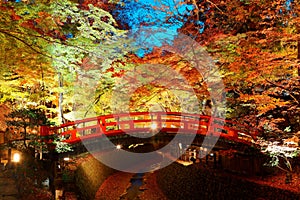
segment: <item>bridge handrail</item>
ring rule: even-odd
[[[134,131],[149,130],[151,124],[156,123],[157,127],[166,130],[172,130],[179,129],[187,132],[192,130],[197,132],[197,134],[207,134],[216,135],[227,138],[246,140],[248,142],[257,138],[258,131],[249,126],[239,124],[229,120],[225,120],[221,118],[189,113],[171,112],[133,112],[129,113],[124,113],[112,114],[100,116],[77,120],[73,122],[69,122],[55,127],[46,127],[43,131],[44,135],[59,134],[67,137],[66,141],[72,143],[77,142],[84,138],[88,138],[93,137],[90,135],[101,136],[101,134],[111,135],[120,134],[124,134],[129,131]],[[147,124],[146,128],[142,128],[134,127],[141,124],[143,125]],[[88,124],[92,122],[92,126]]]

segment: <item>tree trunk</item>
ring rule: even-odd
[[[298,63],[297,69],[298,73],[297,71],[298,76],[300,76],[300,39],[298,39],[297,44],[297,48],[298,46],[297,51],[297,62],[298,60],[297,65]],[[299,30],[298,32],[300,32]]]
[[[27,131],[26,130],[27,126],[22,127],[24,128],[24,135],[23,140],[25,148],[27,149],[26,139],[27,135]]]
[[[297,41],[297,73],[299,77],[300,75],[300,38],[298,38]],[[300,34],[300,25],[296,25],[297,33],[298,34]]]
[[[288,184],[292,182],[292,173],[291,172],[287,172],[286,175],[285,183]]]
[[[59,103],[58,101],[59,106],[58,104],[59,110],[59,114],[60,122],[63,123],[65,122],[63,115],[63,92],[60,92],[59,95]],[[61,72],[58,72],[58,79],[59,87],[62,91],[63,87],[63,78]]]
[[[12,165],[11,164],[11,159],[12,155],[11,151],[12,153],[11,144],[9,141],[8,154],[8,159],[7,157],[8,161],[8,166]]]

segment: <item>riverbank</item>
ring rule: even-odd
[[[248,176],[237,174],[233,174],[220,169],[216,169],[203,165],[191,165],[186,167],[176,163],[174,163],[158,171],[158,177],[157,182],[160,188],[161,188],[168,199],[177,200],[184,199],[195,200],[199,199],[220,200],[220,199],[227,200],[238,200],[242,199],[245,200],[260,199],[285,200],[300,199],[300,186],[296,184],[299,183],[299,174],[295,172],[292,184],[285,184],[284,176],[280,173],[262,177],[254,176]]]
[[[97,177],[97,173],[101,172],[101,182],[97,178],[98,184],[94,184],[94,196],[88,199],[107,200],[154,200],[159,199],[166,200],[170,199],[174,200],[179,199],[231,199],[278,199],[282,200],[299,199],[300,195],[300,187],[299,183],[300,179],[299,168],[293,175],[293,181],[289,184],[285,184],[285,174],[278,171],[277,173],[261,176],[250,176],[228,172],[223,169],[215,169],[211,166],[198,163],[188,166],[184,166],[178,163],[174,163],[166,167],[153,172],[149,172],[137,177],[137,174],[115,171],[113,172],[102,165],[96,164],[97,161],[89,156],[84,158],[85,166],[89,166],[85,171],[89,170],[89,177]],[[88,182],[81,180],[81,187],[86,187],[90,188],[93,185]],[[138,179],[138,185],[133,186],[132,178]],[[88,191],[84,188],[79,188],[81,192]],[[82,177],[87,175],[82,173]],[[127,194],[129,190],[131,194]]]

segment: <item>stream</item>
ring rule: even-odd
[[[144,179],[145,173],[136,173],[138,174],[134,174],[130,181],[131,185],[128,188],[125,194],[120,197],[120,200],[139,200],[138,195],[143,192],[140,188],[144,183]]]

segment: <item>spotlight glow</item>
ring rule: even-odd
[[[20,162],[21,157],[19,153],[15,153],[13,156],[13,162]]]
[[[62,160],[66,161],[70,161],[70,158],[68,157],[66,157]]]
[[[157,129],[157,124],[156,123],[152,123],[151,126],[152,131],[153,130]]]

